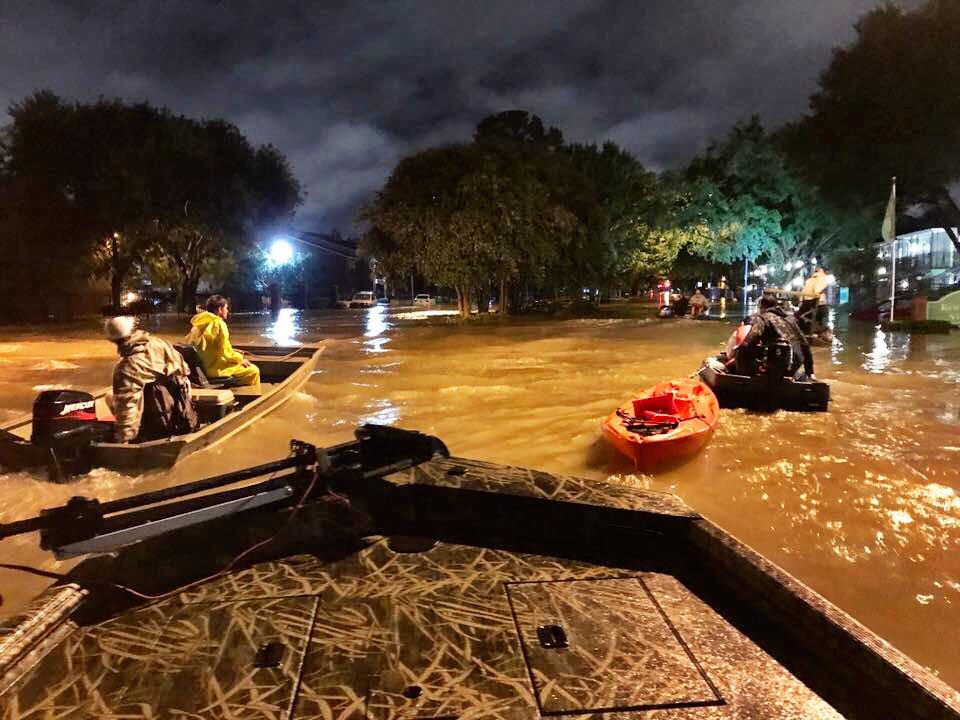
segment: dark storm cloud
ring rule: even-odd
[[[101,95],[150,100],[191,116],[226,116],[258,143],[271,142],[286,152],[308,193],[299,224],[313,227],[348,226],[355,210],[378,187],[400,157],[433,144],[468,140],[477,121],[489,113],[517,107],[531,110],[575,141],[615,140],[657,170],[685,160],[737,121],[755,113],[775,125],[801,113],[833,46],[850,40],[855,19],[875,4],[872,0],[683,0],[634,2],[487,0],[483,2],[397,2],[390,0],[338,3],[155,0],[151,2],[0,2],[0,102],[5,106],[41,86],[81,100]]]

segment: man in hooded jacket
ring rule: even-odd
[[[106,399],[115,417],[114,442],[127,443],[137,440],[150,440],[194,431],[198,424],[190,399],[189,368],[182,355],[169,343],[135,327],[135,319],[126,315],[106,320],[104,327],[107,338],[116,345],[120,358],[113,371],[112,391]]]
[[[755,364],[762,349],[779,342],[787,343],[790,347],[790,361],[786,371],[787,376],[800,380],[815,380],[813,357],[809,343],[792,315],[788,315],[773,296],[764,295],[760,300],[759,307],[760,312],[751,318],[749,330],[741,342],[736,355],[736,364],[741,374],[753,374]]]
[[[208,299],[205,310],[195,315],[191,320],[191,329],[186,340],[195,347],[202,363],[204,373],[211,379],[229,377],[238,385],[254,385],[260,383],[260,372],[258,367],[245,358],[241,352],[234,349],[230,342],[226,320],[229,315],[229,301],[221,295],[213,295]]]

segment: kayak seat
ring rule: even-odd
[[[679,394],[675,391],[654,394],[646,397],[633,400],[634,415],[641,418],[647,413],[661,414],[680,419],[687,419],[696,415],[696,410],[691,397]]]
[[[227,388],[235,386],[237,383],[235,378],[231,377],[215,378],[211,378],[207,376],[203,369],[200,357],[193,345],[189,344],[175,344],[174,347],[180,352],[190,369],[190,379],[192,387],[203,388]]]

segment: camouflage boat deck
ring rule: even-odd
[[[287,529],[256,562],[148,605],[132,606],[124,593],[88,585],[91,577],[121,579],[150,594],[168,590],[215,571],[236,551],[277,531],[250,522],[198,529],[136,546],[114,558],[93,559],[77,570],[77,585],[60,585],[40,598],[38,608],[0,630],[0,658],[17,656],[0,670],[2,718],[321,718],[325,720],[514,719],[560,716],[660,719],[900,717],[960,717],[957,694],[829,604],[693,512],[673,496],[455,458],[435,461],[357,489],[348,503],[335,498]]]

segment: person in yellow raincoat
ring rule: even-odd
[[[207,301],[206,310],[198,313],[191,320],[191,329],[186,340],[195,347],[200,357],[204,372],[210,378],[232,377],[238,385],[254,385],[260,382],[260,369],[244,357],[242,352],[235,350],[231,345],[226,320],[229,314],[229,301],[221,295],[213,295]]]

